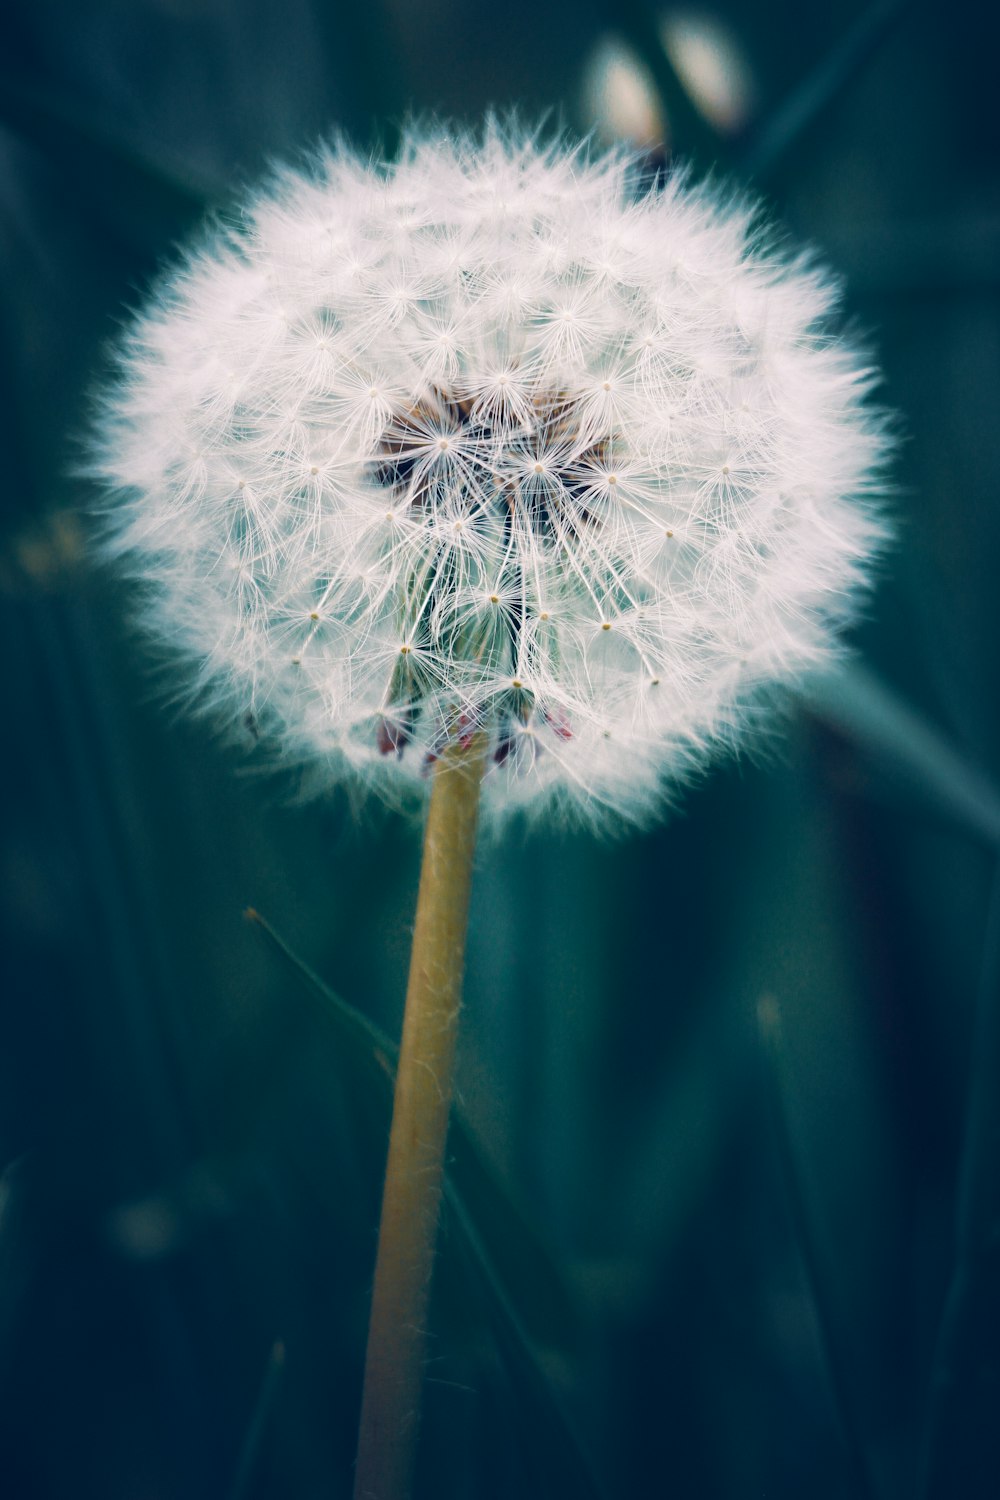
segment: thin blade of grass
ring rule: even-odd
[[[369,1063],[376,1063],[389,1081],[393,1080],[398,1052],[397,1044],[373,1022],[334,992],[309,965],[296,954],[267,919],[252,906],[244,911],[244,918],[261,931],[271,946],[292,969],[312,994],[323,1002],[324,1013],[336,1020],[338,1030],[353,1049],[360,1050]]]
[[[879,46],[910,7],[911,0],[874,0],[827,55],[805,77],[764,125],[760,127],[743,154],[739,165],[745,174],[758,179],[770,175],[844,91],[874,54]]]
[[[856,1387],[842,1341],[843,1319],[836,1305],[830,1256],[826,1253],[807,1200],[783,1081],[784,1069],[780,1012],[773,998],[767,996],[758,1006],[758,1024],[765,1064],[765,1080],[793,1230],[814,1309],[830,1386],[854,1483],[854,1491],[860,1500],[875,1500],[876,1491],[851,1394]]]
[[[854,661],[812,678],[802,693],[807,707],[818,718],[890,770],[894,778],[919,795],[920,799],[992,847],[1000,844],[1000,794],[990,779],[967,761],[941,733],[873,673]]]
[[[453,1106],[448,1142],[446,1180],[450,1201],[460,1204],[462,1225],[475,1227],[475,1243],[491,1263],[481,1271],[506,1287],[509,1301],[518,1306],[529,1336],[539,1347],[572,1348],[577,1324],[571,1298],[546,1250],[481,1153],[459,1107]],[[246,914],[314,996],[321,1001],[324,1014],[335,1024],[339,1037],[351,1048],[352,1061],[380,1073],[388,1102],[399,1052],[395,1042],[331,989],[288,945],[261,915],[251,908]]]

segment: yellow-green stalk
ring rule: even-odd
[[[367,1348],[354,1491],[355,1500],[403,1500],[409,1492],[419,1430],[428,1304],[436,1243],[462,981],[473,859],[486,743],[480,734],[470,743],[450,746],[437,761],[424,838],[421,874],[382,1207]]]

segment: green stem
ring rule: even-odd
[[[471,746],[449,748],[437,763],[427,821],[382,1208],[368,1339],[354,1489],[355,1500],[404,1500],[409,1491],[418,1434],[426,1336],[426,1319],[437,1232],[457,1030],[485,741],[479,736]]]

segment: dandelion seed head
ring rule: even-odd
[[[256,733],[304,771],[316,791],[345,778],[393,801],[420,800],[437,757],[471,727],[489,739],[483,803],[498,818],[510,810],[641,822],[682,781],[753,726],[761,697],[828,659],[883,543],[884,420],[866,403],[874,376],[856,350],[832,331],[836,288],[811,262],[770,249],[756,210],[677,174],[643,197],[634,164],[622,153],[596,157],[494,125],[475,138],[413,134],[395,166],[370,168],[341,147],[323,152],[307,172],[283,171],[250,203],[237,229],[215,228],[165,281],[130,333],[103,414],[94,467],[112,491],[105,545],[140,577],[145,626],[194,662],[198,700],[237,731],[252,717]]]

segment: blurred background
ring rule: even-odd
[[[845,314],[873,340],[903,437],[896,471],[898,538],[846,672],[815,685],[764,760],[719,767],[663,828],[611,842],[537,832],[483,852],[475,886],[451,1183],[437,1277],[418,1499],[655,1495],[702,1500],[968,1500],[1000,1494],[1000,1028],[1000,701],[996,687],[1000,192],[995,165],[995,42],[987,6],[727,0],[695,10],[636,0],[510,0],[503,6],[439,0],[12,0],[0,49],[1,618],[7,684],[0,853],[0,1491],[11,1500],[258,1500],[348,1496],[389,1101],[382,1033],[398,1035],[419,854],[417,834],[387,814],[356,815],[341,797],[304,809],[195,724],[164,711],[145,647],[129,629],[127,592],[86,556],[87,487],[72,477],[109,343],[176,242],[265,168],[334,130],[390,154],[410,112],[473,122],[496,105],[747,182],[846,279]]]

